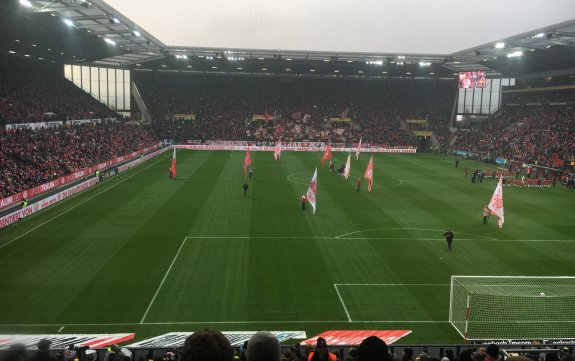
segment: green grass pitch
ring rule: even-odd
[[[283,152],[281,165],[274,162],[272,152],[252,152],[254,176],[249,182],[248,196],[243,198],[243,152],[180,150],[177,154],[177,179],[168,179],[171,152],[0,231],[0,333],[49,333],[136,332],[139,339],[171,331],[192,331],[208,327],[224,330],[306,330],[309,336],[329,329],[408,329],[414,332],[399,343],[442,343],[463,341],[448,322],[450,275],[510,275],[575,276],[575,193],[564,188],[528,189],[504,188],[505,226],[499,230],[494,215],[487,226],[482,224],[482,209],[489,201],[497,183],[489,179],[477,185],[464,177],[463,168],[484,166],[470,161],[462,161],[456,170],[453,158],[437,155],[378,154],[374,156],[374,190],[368,194],[366,181],[358,194],[354,180],[364,172],[370,155],[364,154],[359,162],[353,158],[351,176],[348,181],[320,166],[321,153]],[[300,210],[300,198],[318,166],[318,210]],[[455,232],[454,251],[449,253],[442,235],[448,227]],[[336,167],[345,162],[348,154],[334,153]]]

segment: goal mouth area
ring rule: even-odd
[[[522,340],[535,339],[575,339],[575,276],[452,276],[450,286],[450,302],[449,321],[459,334],[466,340],[481,340],[504,339]]]

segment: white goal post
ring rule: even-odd
[[[575,338],[575,277],[567,276],[554,277],[540,276],[451,276],[449,321],[462,337],[466,340],[521,339],[550,339]]]

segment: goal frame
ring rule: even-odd
[[[573,284],[575,285],[575,276],[504,276],[482,275],[452,275],[450,279],[450,290],[449,313],[449,322],[461,336],[466,343],[468,339],[467,334],[469,322],[470,308],[470,298],[472,293],[468,294],[466,298],[465,323],[463,332],[454,324],[453,313],[454,282],[458,279],[499,279],[497,280],[508,279],[518,280],[522,279],[527,280],[527,279],[538,280],[557,280],[561,279],[566,280],[573,280]],[[559,338],[554,338],[550,337],[547,339],[561,339]],[[530,339],[529,337],[524,339]]]

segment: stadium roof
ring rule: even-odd
[[[152,0],[9,0],[0,2],[0,18],[2,30],[0,50],[58,62],[93,63],[112,66],[134,66],[165,71],[266,74],[294,74],[342,76],[383,76],[398,75],[433,77],[452,77],[454,72],[462,70],[485,70],[489,72],[508,74],[541,72],[572,68],[575,55],[575,2],[571,0],[484,0],[390,1],[366,0],[352,6],[339,0],[330,2],[297,0],[281,1],[247,0],[243,2],[220,0],[200,3],[186,0],[172,0],[168,2]]]

